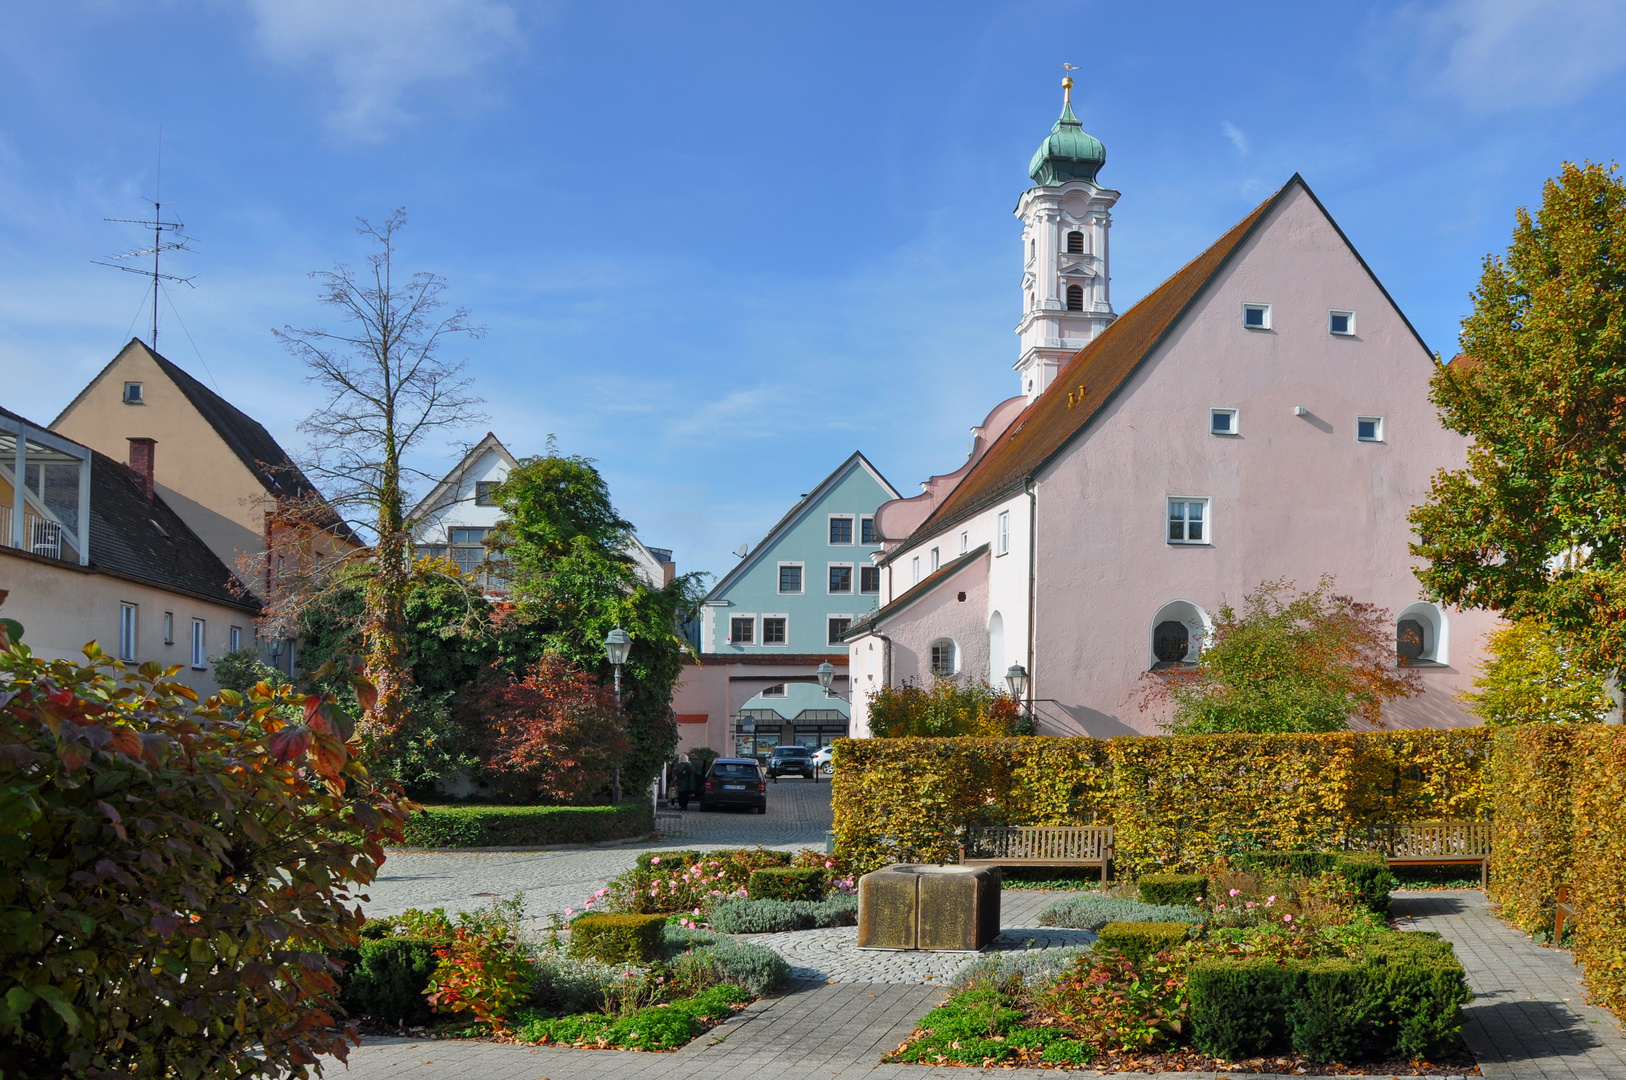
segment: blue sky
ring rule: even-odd
[[[160,349],[258,418],[297,454],[299,421],[320,402],[269,329],[326,320],[306,272],[362,256],[353,219],[407,207],[404,263],[441,274],[489,335],[455,347],[487,402],[488,424],[517,454],[541,452],[547,440],[600,461],[618,505],[648,543],[674,548],[681,568],[721,572],[850,451],[861,448],[903,493],[963,460],[970,426],[1015,388],[1020,232],[1012,213],[1030,156],[1059,111],[1059,63],[1078,64],[1077,114],[1108,151],[1101,181],[1121,191],[1112,234],[1113,297],[1120,312],[1199,251],[1296,171],[1305,176],[1433,348],[1450,355],[1483,255],[1506,247],[1515,206],[1534,202],[1563,159],[1615,159],[1626,127],[1626,11],[1619,3],[1458,0],[1442,3],[859,3],[785,4],[505,3],[500,0],[302,0],[0,3],[0,402],[46,423],[133,333],[145,335],[141,279],[91,264],[142,240],[104,217],[139,217],[154,193],[157,135],[163,127],[163,197],[197,242],[169,266],[197,279],[162,305]],[[428,448],[418,464],[438,473],[456,458],[452,444]]]

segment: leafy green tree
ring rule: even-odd
[[[871,695],[869,705],[869,723],[872,734],[878,737],[951,737],[958,736],[1003,737],[1033,733],[1031,722],[1022,717],[1020,701],[981,682],[961,683],[953,679],[935,679],[929,686],[909,681],[897,687],[882,687]]]
[[[602,644],[610,629],[621,627],[632,637],[632,647],[622,674],[622,708],[632,746],[623,768],[623,778],[634,790],[651,780],[677,747],[677,729],[671,706],[673,688],[681,675],[684,643],[679,625],[699,600],[700,574],[681,575],[665,587],[652,587],[639,580],[627,548],[632,526],[614,510],[607,485],[589,458],[557,455],[550,443],[550,454],[522,460],[494,493],[506,516],[486,541],[507,580],[516,607],[514,621],[545,654],[554,654],[607,683],[613,675]]]
[[[1626,663],[1626,292],[1626,189],[1614,166],[1564,163],[1560,176],[1545,183],[1540,210],[1518,209],[1511,243],[1504,257],[1487,256],[1460,339],[1463,358],[1437,369],[1431,395],[1447,428],[1472,438],[1465,468],[1438,472],[1427,500],[1411,513],[1420,540],[1410,550],[1429,561],[1417,573],[1430,597],[1460,606],[1489,608],[1514,620],[1539,619],[1573,640],[1577,657],[1591,668],[1618,672]]]
[[[1537,620],[1529,619],[1508,625],[1490,634],[1487,644],[1488,657],[1474,683],[1474,689],[1461,694],[1462,699],[1489,727],[1538,722],[1593,722],[1601,720],[1612,705],[1604,690],[1604,676],[1581,667],[1571,636],[1558,634]]]
[[[381,785],[358,763],[350,719],[329,701],[255,687],[245,696],[228,690],[196,707],[196,694],[153,662],[133,672],[88,646],[86,664],[37,658],[3,628],[0,633],[0,1070],[6,1080],[224,1078],[259,1074],[308,1078],[324,1053],[343,1058],[358,1029],[339,1020],[334,952],[356,945],[361,918],[354,895],[372,881],[412,808],[391,785]]]
[[[1392,622],[1387,611],[1333,592],[1333,579],[1324,576],[1314,589],[1298,593],[1287,580],[1265,581],[1246,596],[1240,613],[1226,602],[1218,613],[1212,634],[1194,667],[1147,674],[1142,710],[1173,707],[1165,728],[1177,734],[1319,732],[1344,730],[1355,717],[1380,727],[1384,703],[1423,692],[1417,672],[1399,666]]]

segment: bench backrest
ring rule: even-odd
[[[1488,822],[1438,822],[1387,823],[1371,826],[1369,833],[1375,848],[1390,858],[1468,857],[1489,856],[1491,852],[1493,826]]]
[[[1099,861],[1110,858],[1113,840],[1113,828],[1100,826],[1049,827],[967,827],[964,832],[965,857],[983,859],[995,858],[1014,859]]]

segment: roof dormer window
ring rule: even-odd
[[[1067,253],[1072,254],[1082,254],[1084,251],[1084,238],[1082,232],[1078,231],[1070,231],[1067,235]]]

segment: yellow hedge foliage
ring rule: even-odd
[[[833,797],[837,844],[861,872],[894,860],[953,861],[961,825],[1113,824],[1120,872],[1135,874],[1154,868],[1195,869],[1236,851],[1336,844],[1379,821],[1483,818],[1488,807],[1482,773],[1490,749],[1485,729],[1358,734],[1125,737],[1106,741],[1078,738],[848,740],[837,743]]]
[[[1580,729],[1575,738],[1577,752],[1573,767],[1573,867],[1569,880],[1582,907],[1576,934],[1575,956],[1584,967],[1586,983],[1599,1002],[1626,1019],[1626,728],[1588,725]]]
[[[1571,764],[1575,750],[1576,726],[1533,724],[1497,730],[1491,760],[1494,833],[1490,893],[1503,919],[1530,933],[1552,931],[1557,884],[1566,881],[1572,859],[1573,801]]]

